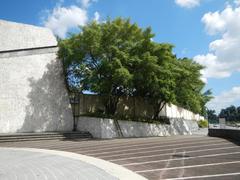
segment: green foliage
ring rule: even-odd
[[[150,28],[142,29],[136,24],[132,24],[129,19],[118,18],[114,20],[108,20],[104,23],[98,23],[94,21],[81,28],[81,33],[73,35],[68,39],[59,41],[59,57],[63,60],[64,70],[68,84],[70,89],[74,89],[80,91],[87,90],[107,97],[105,101],[105,114],[114,115],[116,110],[119,99],[122,95],[131,96],[139,96],[147,98],[154,108],[154,112],[153,119],[158,119],[159,113],[166,103],[175,103],[183,107],[198,113],[204,113],[205,105],[210,98],[210,90],[206,93],[202,93],[204,84],[200,79],[200,71],[203,67],[189,59],[177,59],[172,51],[173,45],[165,43],[158,43],[151,41],[154,36]]]
[[[220,114],[219,112],[219,117],[224,118],[227,120],[225,121],[231,122],[229,121],[240,122],[240,106],[238,107],[236,107],[232,105],[232,106],[226,108],[221,110]]]
[[[175,78],[176,76],[176,85],[177,87],[175,91],[176,97],[176,103],[179,105],[196,113],[199,113],[203,115],[206,113],[205,106],[206,103],[212,98],[210,90],[205,91],[207,92],[202,93],[205,85],[203,81],[201,80],[201,76],[200,72],[204,67],[195,62],[190,59],[186,58],[182,58],[184,59],[180,59],[177,62]]]
[[[208,109],[207,112],[207,117],[210,124],[213,123],[211,124],[219,123],[218,116],[216,114],[215,110],[212,110]]]
[[[198,126],[201,128],[207,128],[208,126],[208,121],[206,120],[202,120],[198,121]]]

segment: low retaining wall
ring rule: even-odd
[[[180,135],[184,135],[193,134],[191,133],[198,130],[198,125],[196,121],[192,120],[174,119],[170,119],[170,124],[160,124],[148,123],[132,121],[118,120],[118,123],[121,129],[121,131],[123,135],[123,137],[142,137],[163,136]],[[118,131],[116,127],[115,123],[113,119],[109,119],[89,117],[80,117],[78,120],[78,124],[77,129],[81,131],[87,131],[91,133],[95,138],[115,138],[119,137]]]
[[[143,117],[147,119],[152,117],[154,113],[154,109],[152,105],[147,99],[140,97],[128,97],[124,96],[119,99],[119,100],[117,108],[115,114],[118,117]],[[106,96],[99,95],[93,94],[75,94],[76,96],[79,100],[77,104],[72,104],[73,107],[74,105],[75,113],[74,111],[75,116],[80,116],[80,115],[96,113],[102,112],[105,110],[105,106],[103,102],[106,100]],[[159,116],[162,116],[170,118],[175,118],[189,120],[195,120],[199,121],[204,119],[204,117],[194,113],[186,109],[177,106],[173,104],[166,104],[162,109],[159,114]]]
[[[235,140],[240,141],[240,130],[232,129],[209,129],[208,131],[208,135],[212,137],[219,137],[224,138],[231,139]]]

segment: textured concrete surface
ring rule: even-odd
[[[1,20],[0,21],[0,51],[14,50],[19,49],[24,49],[40,47],[51,46],[56,46],[57,44],[56,38],[54,36],[52,32],[48,29],[41,27],[37,27],[35,26],[18,23]]]
[[[170,125],[166,124],[159,124],[147,123],[131,121],[126,121],[118,120],[122,133],[124,137],[146,137],[159,136],[182,135],[187,135],[192,134],[196,131],[198,131],[198,126],[197,121],[192,120],[174,119],[170,119]],[[78,127],[77,125],[78,130],[83,131],[88,131],[96,138],[114,138],[118,137],[118,135],[116,127],[113,119],[105,119],[101,118],[85,117],[81,116],[78,120]]]
[[[34,152],[18,149],[0,149],[0,170],[1,168],[0,175],[0,179],[5,180],[23,179],[27,180],[57,180],[76,179],[95,180],[93,179],[106,180],[117,180],[118,178],[112,176],[106,172],[94,166],[84,162],[76,159],[68,158],[62,156],[45,153]]]
[[[59,151],[48,150],[27,148],[0,148],[0,170],[1,168],[0,177],[2,179],[7,179],[12,180],[13,178],[18,179],[26,179],[33,180],[31,179],[43,180],[41,179],[52,180],[54,179],[59,180],[71,179],[100,180],[130,180],[145,180],[147,179],[127,169],[120,166],[103,160],[74,153]]]
[[[150,180],[169,179],[197,179],[236,180],[240,179],[240,147],[238,142],[232,142],[219,138],[195,135],[196,136],[176,136],[166,137],[144,138],[117,139],[109,140],[76,141],[58,141],[54,140],[50,141],[32,142],[6,143],[0,143],[0,146],[5,147],[26,147],[35,148],[52,149],[77,153],[98,158],[120,165],[133,171],[145,177]]]
[[[198,115],[200,114],[196,114],[188,110],[177,106],[173,104],[166,104],[164,108],[163,109],[164,113],[162,114],[170,118],[179,118],[177,119],[181,118],[187,120],[197,120],[197,121],[205,119],[203,118],[205,117]]]
[[[34,49],[20,50],[13,52],[0,52],[0,133],[32,132],[55,131],[68,131],[72,130],[73,119],[67,91],[65,85],[61,61],[57,59],[56,52],[58,48],[43,48],[41,49]],[[31,48],[37,46],[56,45],[56,40],[52,33],[46,29],[15,23],[0,21],[0,51],[21,48]]]

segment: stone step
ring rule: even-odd
[[[0,134],[0,142],[8,142],[27,141],[36,141],[45,140],[49,140],[62,139],[60,140],[75,139],[82,140],[91,139],[92,137],[92,135],[88,132],[48,132],[44,133],[23,133],[5,134]]]

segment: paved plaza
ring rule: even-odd
[[[63,175],[65,171],[69,179],[117,179],[100,168],[95,160],[96,167],[92,164],[90,165],[80,160],[59,157],[53,154],[50,156],[40,152],[31,152],[29,154],[24,151],[7,150],[6,147],[23,148],[32,148],[54,150],[67,152],[71,152],[96,158],[120,165],[150,180],[169,179],[204,179],[225,180],[240,179],[240,148],[238,143],[223,139],[198,135],[192,136],[181,136],[165,137],[143,138],[116,139],[110,140],[71,141],[55,140],[0,143],[1,148],[0,165],[1,169],[0,174],[1,179],[9,179],[17,174],[14,168],[18,164],[22,165],[18,169],[30,176],[34,176],[31,173],[32,169],[37,172],[36,164],[41,167],[41,172],[38,173],[39,176],[47,175],[53,177],[52,173],[57,174],[60,169]],[[98,176],[96,175],[103,175],[104,177]],[[8,172],[5,174],[1,171]],[[18,162],[16,159],[20,159]]]
[[[24,150],[14,149],[0,149],[0,157],[1,161],[0,166],[0,179],[3,180],[35,180],[56,180],[77,179],[81,179],[85,180],[89,179],[110,180],[118,180],[114,177],[97,167],[76,159],[68,158],[61,156],[49,154],[41,152],[33,152]]]

